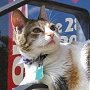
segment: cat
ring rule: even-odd
[[[26,18],[22,12],[17,9],[18,10],[13,11],[12,16],[12,22],[14,33],[14,39],[20,53],[22,57],[22,61],[24,65],[25,69],[25,76],[24,78],[18,87],[15,88],[15,90],[24,90],[28,88],[31,84],[36,83],[42,83],[47,85],[49,90],[89,90],[88,70],[88,68],[87,61],[90,65],[89,59],[90,53],[89,55],[90,49],[90,41],[86,41],[85,44],[77,43],[79,42],[66,43],[62,43],[60,42],[60,38],[57,27],[56,28],[55,24],[49,21],[45,11],[45,5],[41,6],[39,16],[37,20],[33,20]],[[34,89],[37,90],[44,90],[44,89]],[[36,70],[40,70],[39,72]],[[36,73],[38,74],[36,77]],[[38,77],[39,74],[40,77]],[[37,77],[37,80],[36,78]],[[45,90],[48,90],[46,89]]]

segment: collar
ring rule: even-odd
[[[35,62],[36,62],[40,65],[41,64],[43,64],[43,60],[47,57],[48,54],[41,55],[41,54],[35,59],[28,59],[23,56],[22,55],[21,63],[25,63],[26,64],[31,65]]]

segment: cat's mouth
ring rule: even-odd
[[[55,42],[52,38],[48,43],[47,45],[51,44],[55,44]]]

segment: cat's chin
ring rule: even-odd
[[[57,43],[53,44],[55,43],[50,43],[50,44],[43,46],[45,47],[42,46],[34,48],[30,48],[32,49],[28,51],[22,50],[20,50],[21,55],[27,57],[28,59],[32,57],[34,58],[39,56],[37,55],[44,54],[50,54],[56,52],[58,49],[59,51],[60,45],[61,44],[55,44]]]
[[[56,42],[52,41],[48,43],[47,42],[44,46],[42,45],[38,46],[37,44],[36,46],[34,45],[30,46],[29,48],[24,50],[25,49],[20,50],[21,54],[22,55],[28,58],[32,57],[36,57],[41,54],[50,54],[56,52],[58,49],[59,51],[60,45],[60,44],[58,40]]]
[[[60,48],[60,44],[56,44],[53,42],[52,42],[48,44],[43,47],[44,46],[40,47],[42,53],[49,54],[55,52]]]

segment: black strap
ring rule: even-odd
[[[48,86],[44,84],[34,84],[30,86],[26,89],[24,90],[30,90],[35,89],[42,88],[46,89],[44,88],[48,88]]]

